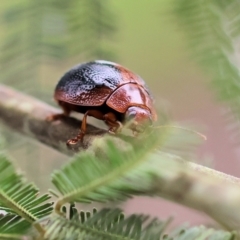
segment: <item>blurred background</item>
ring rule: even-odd
[[[239,151],[227,129],[228,125],[223,114],[225,108],[223,104],[216,100],[215,93],[209,83],[210,78],[190,56],[188,49],[188,43],[172,12],[171,1],[164,0],[141,1],[133,0],[109,1],[91,0],[33,0],[2,0],[0,11],[0,82],[6,84],[38,98],[55,106],[53,99],[54,87],[61,76],[70,68],[78,63],[96,59],[103,59],[117,62],[138,74],[145,80],[154,97],[157,110],[167,112],[172,120],[182,124],[193,124],[200,127],[202,133],[207,136],[207,140],[195,151],[200,163],[232,175],[240,177]],[[33,181],[40,187],[41,191],[45,191],[51,187],[50,180],[50,173],[67,161],[67,157],[31,139],[25,138],[0,124],[1,132],[5,137],[7,150],[14,160],[16,166],[26,174],[27,178]],[[163,200],[139,197],[130,200],[122,205],[127,213],[145,213],[165,219],[170,216],[175,216],[174,224],[188,221],[191,225],[202,223],[212,223],[205,215],[178,205]],[[91,120],[95,125],[100,123]]]

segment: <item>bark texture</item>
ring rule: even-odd
[[[105,130],[97,128],[88,124],[87,129],[88,130],[83,142],[72,146],[70,150],[66,145],[66,141],[70,138],[76,136],[82,122],[71,117],[64,117],[59,120],[52,122],[45,121],[48,115],[62,112],[61,110],[55,108],[32,97],[21,93],[6,86],[0,85],[0,120],[14,131],[17,131],[35,139],[67,155],[73,155],[75,151],[80,151],[89,147],[94,139],[103,136],[107,133]]]

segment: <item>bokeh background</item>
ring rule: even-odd
[[[229,126],[223,114],[225,108],[223,104],[216,100],[215,92],[210,85],[210,78],[190,56],[187,41],[172,12],[170,1],[164,0],[141,1],[133,0],[110,1],[88,0],[72,0],[68,1],[58,0],[10,0],[12,1],[2,0],[0,11],[0,61],[1,65],[0,82],[11,86],[36,97],[55,106],[52,96],[55,85],[64,72],[77,63],[95,59],[113,60],[132,70],[140,75],[147,83],[154,97],[156,106],[159,112],[167,112],[171,119],[181,124],[192,124],[198,127],[208,138],[196,150],[197,159],[202,164],[235,176],[240,176],[239,151],[227,129]],[[16,166],[26,174],[27,178],[33,181],[44,191],[51,187],[50,180],[50,173],[67,161],[67,157],[31,139],[26,138],[8,129],[4,125],[0,125],[1,131],[5,137],[7,150],[12,157]],[[142,197],[137,197],[121,205],[127,213],[145,213],[165,219],[170,216],[175,216],[174,224],[188,221],[191,225],[202,223],[211,223],[210,219],[200,213],[161,199],[153,199]],[[99,124],[99,122],[91,119],[91,123]]]

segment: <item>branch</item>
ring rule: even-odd
[[[235,230],[239,235],[240,231],[240,179],[194,163],[183,161],[177,157],[172,156],[164,153],[158,152],[153,158],[159,159],[158,164],[156,167],[158,172],[155,176],[154,181],[148,189],[147,194],[148,196],[155,195],[200,211],[211,217],[219,223],[225,228],[230,231]]]
[[[39,141],[67,155],[73,155],[74,152],[86,149],[90,146],[95,138],[104,136],[107,132],[104,130],[100,129],[88,124],[87,128],[88,132],[85,136],[82,144],[78,144],[72,147],[72,149],[68,149],[66,145],[67,140],[75,136],[80,128],[81,122],[71,117],[66,117],[54,122],[47,122],[46,117],[52,114],[61,112],[61,110],[48,105],[32,97],[23,94],[4,85],[0,85],[0,119],[2,122],[13,130],[22,133],[27,136]]]
[[[162,178],[156,179],[154,186],[148,190],[148,195],[155,194],[170,200],[204,212],[225,226],[229,229],[239,229],[240,223],[240,179],[197,164],[183,161],[177,158],[175,160],[167,159],[165,160],[160,157],[159,164],[162,165],[159,169],[159,175]],[[5,86],[0,85],[0,120],[12,129],[35,139],[65,154],[72,155],[75,151],[89,148],[95,139],[103,137],[107,131],[88,125],[88,132],[85,137],[82,145],[73,150],[69,150],[66,146],[66,140],[76,134],[81,122],[72,118],[65,118],[60,121],[50,123],[45,120],[47,116],[60,111],[32,97],[25,95]],[[115,141],[119,141],[129,147],[129,143],[117,137],[112,137]],[[92,149],[97,156],[99,149],[93,147]]]

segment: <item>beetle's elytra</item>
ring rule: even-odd
[[[87,116],[91,116],[104,121],[109,127],[109,132],[116,133],[120,128],[122,123],[125,123],[131,120],[129,127],[133,132],[142,132],[147,126],[152,124],[152,121],[157,121],[157,115],[153,105],[151,96],[143,80],[137,75],[120,65],[116,63],[100,60],[77,65],[64,74],[62,78],[59,81],[55,89],[54,97],[63,110],[63,113],[55,115],[49,117],[48,120],[53,120],[57,119],[63,115],[68,116],[72,110],[84,114],[79,134],[75,137],[67,141],[68,145],[75,144],[85,136],[86,128]]]

